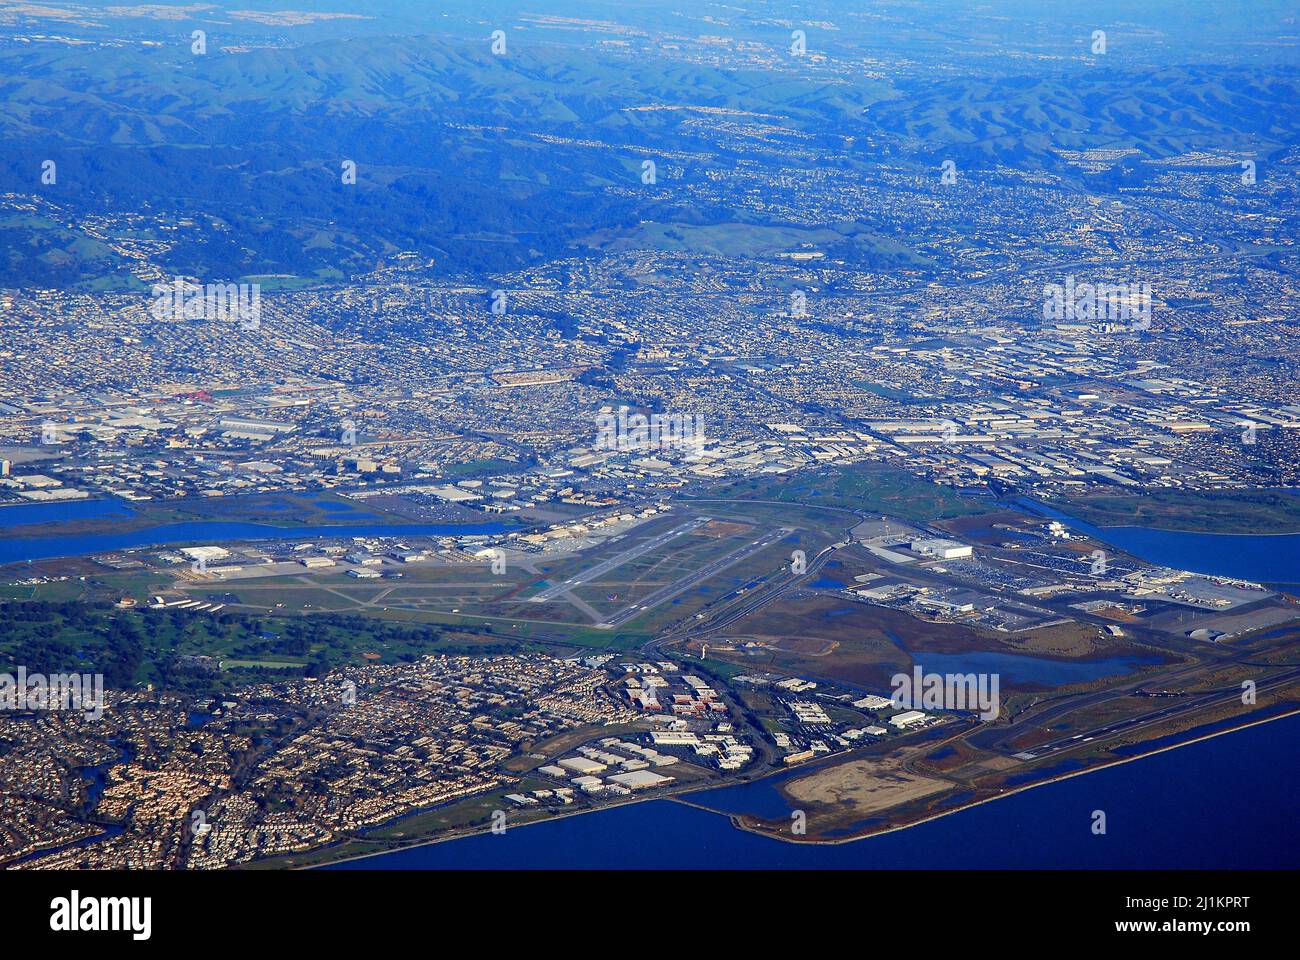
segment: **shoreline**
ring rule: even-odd
[[[1203,536],[1249,538],[1262,537],[1300,537],[1300,527],[1293,531],[1273,532],[1269,533],[1253,532],[1199,531],[1150,526],[1114,525],[1104,526],[1080,520],[1078,522],[1085,523],[1103,531],[1119,530],[1140,531],[1152,531],[1160,533],[1166,533]]]
[[[589,810],[578,810],[519,823],[516,828],[520,828],[657,800],[675,802],[726,818],[734,829],[776,841],[805,846],[829,846],[853,843],[908,829],[1036,788],[1097,772],[1268,723],[1300,715],[1300,708],[1276,716],[1255,720],[1224,730],[1212,732],[1181,742],[1082,770],[1070,772],[1025,785],[904,824],[849,837],[819,840],[797,840],[748,826],[739,821],[742,815],[730,814],[683,799],[691,794],[733,785],[715,785],[697,790],[683,791],[680,796],[672,795],[639,798],[621,801]],[[357,854],[307,866],[292,866],[290,870],[315,870],[342,863],[359,861],[407,850],[484,835],[484,830],[472,830],[467,832],[432,838],[392,849]],[[745,783],[757,783],[789,770],[775,770]],[[254,864],[245,864],[236,869],[256,868]]]
[[[114,546],[108,543],[97,543],[87,549],[81,547],[71,548],[71,552],[7,559],[0,555],[0,568],[37,562],[84,561],[104,554],[159,550],[220,541],[232,544],[252,545],[281,542],[310,537],[323,539],[362,537],[385,538],[428,537],[501,536],[524,528],[492,521],[457,524],[451,522],[398,524],[373,521],[337,524],[304,524],[288,527],[253,521],[231,520],[186,520],[144,524],[123,529],[59,534],[46,533],[12,536],[8,532],[29,526],[0,527],[0,545],[10,545],[9,550],[55,541],[86,539],[114,540],[124,538],[139,538],[142,542]],[[260,528],[254,531],[235,534],[217,531],[178,534],[166,532],[171,529],[199,525],[235,525]],[[384,532],[373,532],[374,527],[386,528]],[[165,531],[156,537],[154,531]]]
[[[1059,519],[1089,526],[1101,531],[1125,530],[1194,535],[1229,537],[1291,537],[1300,536],[1300,525],[1291,530],[1271,532],[1244,531],[1194,530],[1162,526],[1155,523],[1144,525],[1122,524],[1116,523],[1106,524],[1094,522],[1065,511],[1049,502],[1035,499],[1031,496],[1026,496],[1024,500],[1042,510],[1061,515],[1057,518],[1046,514],[1036,514],[1042,519]],[[1289,488],[1272,488],[1280,492],[1289,493],[1300,498],[1300,492]],[[1076,501],[1065,501],[1070,506],[1086,505]],[[1026,509],[1026,504],[1022,502],[1017,505],[1023,510]],[[1263,492],[1261,491],[1242,491],[1246,492]],[[1038,512],[1030,509],[1034,513]]]
[[[740,821],[742,815],[726,814],[736,829],[756,835],[798,845],[838,845],[856,842],[908,829],[1031,790],[1077,777],[1087,775],[1244,730],[1276,721],[1300,715],[1300,708],[1288,712],[1246,723],[1223,730],[1206,733],[1191,739],[1084,769],[1073,771],[1015,788],[907,823],[848,837],[818,840],[796,840],[748,826]]]

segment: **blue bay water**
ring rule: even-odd
[[[436,844],[333,867],[829,867],[1300,867],[1300,820],[1292,791],[1300,776],[1295,746],[1300,718],[1289,718],[1042,787],[891,834],[836,846],[796,846],[735,830],[723,815],[668,801],[654,801],[543,823],[508,832]],[[128,506],[110,501],[79,502],[0,508],[0,563],[205,540],[304,539],[321,536],[471,535],[501,532],[505,525],[325,525],[293,528],[221,521],[169,524],[129,534],[23,538],[21,526],[53,520],[132,515]],[[1033,503],[1034,509],[1151,563],[1272,583],[1300,583],[1300,535],[1256,536],[1216,535],[1122,527],[1099,529]],[[784,801],[768,781],[713,791],[718,807],[778,816]],[[1092,809],[1107,810],[1109,834],[1095,838],[1088,829]],[[1003,672],[1057,665],[1034,657],[1021,664],[1001,664]],[[1109,669],[1109,661],[1074,665],[1092,670]]]
[[[498,836],[474,836],[331,866],[325,869],[536,868],[1097,868],[1124,869],[1297,868],[1300,864],[1300,820],[1294,785],[1300,781],[1300,717],[1290,717],[1045,785],[906,829],[850,843],[801,847],[737,830],[724,815],[662,799],[533,825]],[[1233,536],[1133,528],[1097,528],[1045,509],[1080,531],[1158,565],[1272,583],[1300,583],[1300,536]],[[776,818],[788,812],[773,779],[698,794],[696,799],[714,808]],[[1106,675],[1117,662],[1062,663],[1006,654],[991,654],[1024,663],[1000,663],[1001,670],[1082,669]],[[1092,811],[1105,809],[1109,833],[1092,835]],[[1047,682],[1089,678],[1051,674],[1036,677]],[[952,667],[968,662],[954,655]]]
[[[1285,718],[1127,763],[1032,789],[900,831],[843,844],[800,846],[736,830],[726,816],[667,800],[645,802],[427,846],[334,865],[324,869],[553,868],[1300,868],[1300,821],[1293,789],[1300,778],[1300,716]],[[1091,832],[1093,810],[1107,812],[1107,834],[1098,837]]]
[[[0,506],[0,531],[27,525],[64,522],[72,520],[110,518],[130,518],[136,514],[123,500],[112,498],[57,502],[7,505]]]
[[[1105,677],[1133,672],[1138,666],[1163,662],[1161,657],[1118,657],[1087,661],[1069,661],[995,652],[978,651],[950,654],[925,652],[912,652],[913,661],[927,672],[942,673],[996,673],[1010,681],[1041,683],[1056,686],[1085,682]]]
[[[509,527],[499,522],[460,525],[444,524],[377,524],[373,523],[282,527],[256,523],[217,521],[197,521],[166,524],[127,533],[32,537],[14,536],[11,532],[0,537],[0,564],[56,557],[69,557],[110,552],[136,547],[161,546],[184,543],[268,540],[276,539],[305,541],[318,537],[355,537],[470,536],[501,533]]]
[[[236,521],[199,521],[163,524],[128,533],[39,536],[24,536],[23,526],[91,519],[135,517],[135,512],[127,502],[112,498],[0,507],[0,564],[56,557],[73,557],[137,547],[211,541],[264,540],[274,539],[307,540],[316,537],[389,536],[472,536],[501,533],[510,527],[497,521],[474,524],[388,524],[369,522],[374,515],[329,501],[317,501],[318,506],[345,514],[338,524],[319,524],[291,527]]]
[[[1196,533],[1139,527],[1096,527],[1038,503],[1021,498],[1018,502],[1036,513],[1061,521],[1073,529],[1125,551],[1150,563],[1197,572],[1277,584],[1300,584],[1300,534],[1246,535]]]

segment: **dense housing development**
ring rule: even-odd
[[[1018,10],[936,1],[939,13],[906,4],[639,4],[606,11],[377,9],[244,11],[213,5],[0,5],[0,597],[0,866],[19,870],[297,868],[339,863],[578,815],[589,824],[688,805],[799,857],[1300,712],[1300,360],[1300,122],[1293,11],[1127,13],[1120,24],[1092,24],[1093,10]]]

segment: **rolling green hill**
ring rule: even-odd
[[[690,205],[639,184],[641,158],[662,157],[688,184],[752,159],[743,140],[709,136],[712,117],[785,129],[869,179],[878,163],[932,165],[934,156],[1050,168],[1078,177],[1057,149],[1133,148],[1139,157],[1166,157],[1194,149],[1247,150],[1263,157],[1295,140],[1300,116],[1276,105],[1297,102],[1298,73],[1205,67],[1170,68],[1155,76],[1086,67],[1049,74],[835,82],[595,52],[575,58],[571,49],[534,45],[500,58],[485,46],[435,37],[362,37],[195,57],[186,46],[43,45],[0,51],[0,178],[12,192],[33,194],[50,204],[8,241],[0,266],[0,285],[77,286],[132,283],[129,258],[83,230],[87,216],[140,211],[145,237],[164,242],[152,260],[167,273],[219,278],[282,274],[307,282],[354,276],[399,250],[414,250],[456,275],[477,277],[570,253],[576,247],[683,251],[714,255],[767,256],[804,241],[832,255],[885,267],[926,265],[908,246],[861,222],[822,228],[772,222],[755,226],[740,197]],[[57,184],[40,183],[42,161],[57,162]],[[341,183],[342,161],[357,162],[357,184]],[[849,134],[871,147],[845,149]]]

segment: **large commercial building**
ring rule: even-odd
[[[571,757],[559,760],[558,765],[568,770],[585,775],[591,775],[607,770],[607,765],[582,757]]]
[[[897,729],[903,729],[918,725],[922,723],[927,719],[927,715],[920,711],[913,710],[898,714],[890,718],[889,723]]]
[[[927,556],[937,557],[943,559],[958,559],[972,556],[973,550],[971,546],[950,540],[935,538],[910,541],[910,549],[914,552]]]
[[[613,775],[609,777],[609,781],[635,790],[653,788],[672,782],[674,778],[662,775],[646,770],[635,770]]]

